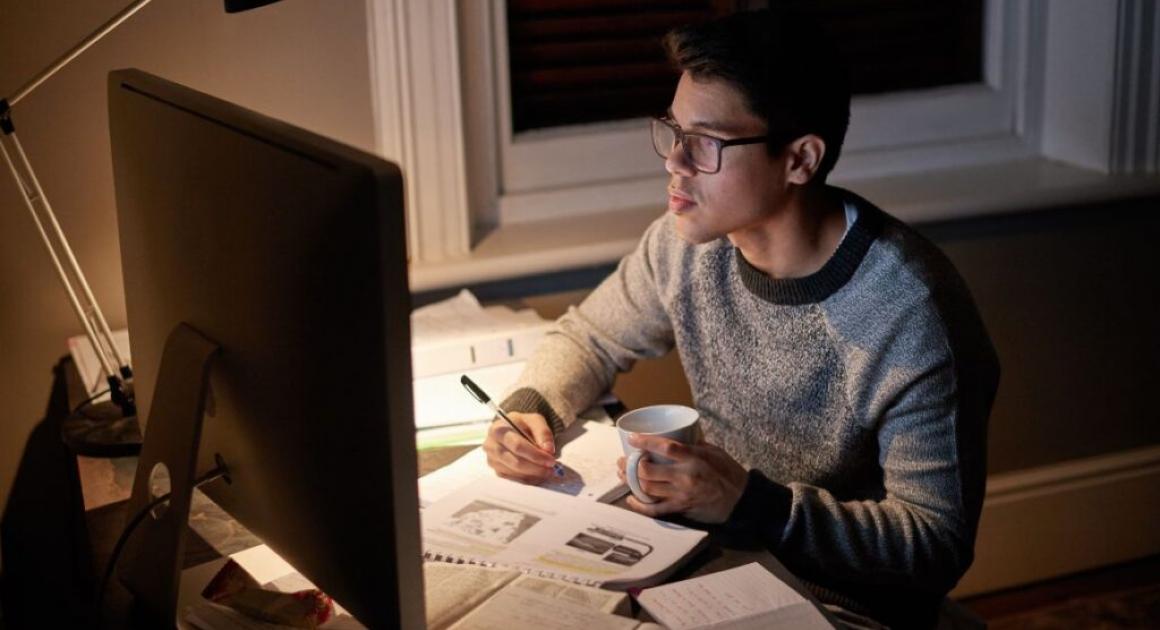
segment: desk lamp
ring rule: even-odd
[[[0,151],[3,155],[78,318],[106,376],[111,402],[93,405],[83,405],[62,426],[62,438],[79,454],[102,457],[114,457],[137,454],[142,446],[132,387],[132,369],[113,341],[111,331],[16,134],[11,109],[43,83],[152,0],[136,0],[30,80],[10,97],[0,99]],[[224,0],[225,12],[233,13],[274,3],[279,0]]]

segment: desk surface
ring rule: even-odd
[[[130,495],[137,461],[136,457],[101,459],[78,456],[76,460],[84,499],[85,519],[92,548],[92,562],[95,575],[101,575],[111,556],[113,546],[124,524],[126,501]],[[199,491],[195,491],[190,513],[183,567],[194,567],[260,544],[260,540]],[[757,562],[817,604],[812,594],[769,551],[731,549],[718,544],[712,544],[674,574],[673,579],[683,579],[727,569],[751,562]],[[108,586],[105,610],[101,611],[107,627],[130,626],[131,595],[115,579]],[[418,474],[423,475],[452,462],[473,447],[456,446],[418,451]],[[71,407],[83,400],[83,391],[75,369],[70,369],[69,397]]]

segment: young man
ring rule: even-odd
[[[966,287],[943,254],[914,231],[852,193],[824,185],[839,153],[849,118],[849,90],[844,68],[815,24],[790,12],[738,14],[671,33],[665,45],[682,74],[667,117],[653,121],[653,142],[670,175],[668,213],[650,226],[639,245],[583,303],[563,316],[535,354],[505,406],[543,448],[535,449],[503,424],[493,424],[485,445],[490,464],[502,476],[534,483],[550,474],[554,435],[610,387],[617,372],[630,370],[635,360],[678,349],[704,427],[705,441],[694,446],[638,435],[634,445],[675,460],[674,465],[641,464],[642,489],[660,501],[648,505],[629,497],[628,507],[650,516],[681,515],[766,546],[793,572],[824,589],[838,603],[895,625],[932,624],[937,605],[970,565],[984,486],[986,422],[998,382],[998,361]]]

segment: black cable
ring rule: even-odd
[[[168,492],[151,501],[131,519],[116,542],[109,561],[99,586],[96,602],[96,613],[99,617],[103,611],[103,600],[108,582],[111,577],[120,554],[132,533],[153,508],[169,500],[172,493]],[[225,477],[228,483],[228,471],[220,455],[215,455],[216,466],[194,481],[193,487],[197,488],[211,481]]]
[[[74,415],[81,412],[86,407],[93,403],[94,400],[110,392],[109,388],[105,388],[92,395],[81,402],[72,410]],[[92,417],[86,415],[87,418],[93,419]]]

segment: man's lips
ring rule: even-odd
[[[671,212],[678,213],[684,212],[696,205],[695,201],[690,196],[683,192],[670,189],[669,191],[668,208]]]

